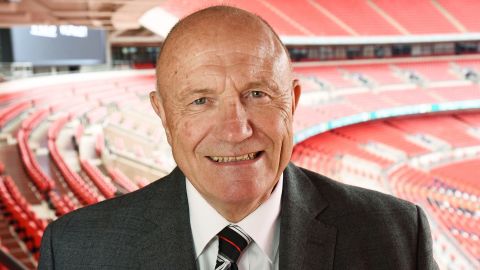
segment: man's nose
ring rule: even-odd
[[[243,141],[251,136],[253,132],[249,119],[247,111],[244,104],[237,98],[231,99],[223,103],[220,107],[218,121],[216,125],[216,135],[218,139],[228,142],[239,142]]]

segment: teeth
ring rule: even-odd
[[[224,156],[226,157],[218,156],[210,156],[210,157],[212,160],[220,163],[227,162],[241,161],[254,159],[256,157],[257,153],[258,152],[253,152],[255,153],[250,153],[240,156],[228,156],[230,157]]]

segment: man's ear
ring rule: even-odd
[[[292,115],[293,115],[297,107],[301,94],[301,88],[300,83],[298,79],[294,79],[292,83]]]
[[[159,91],[151,91],[149,95],[151,104],[153,108],[156,113],[160,118],[163,126],[166,133],[168,143],[171,145],[171,137],[170,128],[169,128],[165,113],[165,108],[164,110],[163,102],[158,92]]]

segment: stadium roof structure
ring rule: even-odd
[[[111,30],[123,30],[139,28],[138,18],[146,11],[158,4],[159,0],[58,0],[0,0],[0,27],[8,27],[17,25],[34,24],[70,24],[83,25]]]

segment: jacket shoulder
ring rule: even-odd
[[[123,225],[129,219],[140,219],[149,205],[154,198],[155,204],[165,204],[172,203],[174,196],[173,190],[178,191],[182,186],[181,180],[183,176],[179,170],[175,170],[166,176],[157,180],[146,186],[137,190],[120,196],[105,200],[95,204],[83,207],[66,214],[50,224],[58,228],[67,227],[71,228],[76,226],[95,225],[106,225],[115,226],[116,222],[121,222]]]
[[[354,269],[378,269],[379,264],[383,265],[382,269],[438,269],[432,254],[431,235],[427,218],[422,209],[413,203],[379,192],[344,184],[303,168],[299,168],[300,174],[304,174],[317,189],[318,193],[328,205],[317,218],[323,223],[328,226],[334,227],[337,232],[335,248],[336,252],[335,265],[341,269],[348,269],[355,265]]]
[[[154,182],[139,190],[72,211],[49,224],[43,235],[40,260],[40,269],[50,269],[50,265],[54,264],[62,269],[84,269],[92,269],[102,265],[105,269],[138,268],[135,263],[138,259],[142,243],[159,228],[157,223],[159,219],[172,223],[177,217],[170,210],[178,207],[182,192],[184,193],[184,183],[181,178],[182,174],[174,170],[171,174]]]
[[[413,215],[416,215],[417,210],[415,205],[410,202],[393,196],[388,194],[360,187],[345,184],[314,172],[303,168],[299,168],[311,181],[315,185],[322,196],[324,198],[329,202],[329,207],[336,209],[343,209],[348,212],[372,213],[393,211],[409,213]]]

